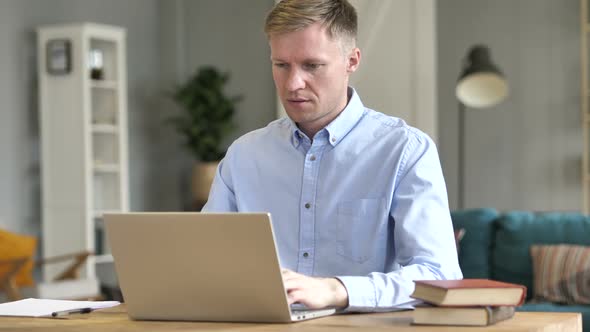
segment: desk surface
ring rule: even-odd
[[[4,317],[0,318],[0,331],[78,331],[116,331],[120,332],[131,331],[261,331],[269,332],[278,331],[365,331],[369,330],[408,331],[417,331],[421,332],[434,331],[476,331],[480,332],[499,331],[536,331],[551,332],[555,331],[582,332],[581,313],[551,313],[517,312],[513,318],[487,327],[425,326],[411,325],[413,312],[409,311],[390,313],[356,314],[338,315],[290,324],[218,323],[194,322],[131,321],[126,314],[125,305],[116,307],[87,314],[72,315],[65,318],[26,318]]]

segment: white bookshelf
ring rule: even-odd
[[[43,253],[46,258],[83,250],[89,250],[96,253],[85,266],[85,276],[97,276],[97,264],[112,263],[112,257],[106,242],[103,226],[102,217],[105,212],[129,211],[127,122],[126,57],[125,32],[124,28],[90,23],[44,26],[38,29],[39,104],[41,135],[42,215]],[[91,77],[91,54],[102,62],[102,75]],[[64,40],[69,44],[69,52],[48,51],[48,45],[57,40],[60,46]],[[63,69],[64,55],[69,56],[69,72],[50,73],[48,67]],[[47,266],[44,271],[45,279],[50,279],[59,271],[60,267]]]

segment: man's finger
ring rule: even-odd
[[[299,274],[289,270],[285,270],[287,271],[283,272],[282,277],[284,282],[290,280],[296,279],[300,279],[304,277],[303,275]]]
[[[285,288],[288,292],[293,290],[301,288],[301,280],[297,278],[293,278],[289,279],[283,280],[284,286]]]
[[[288,275],[301,275],[291,270],[287,269],[282,269],[281,271],[283,276]]]
[[[299,290],[294,290],[290,292],[287,295],[289,305],[293,304],[294,303],[299,302],[302,300],[303,296],[303,292]]]

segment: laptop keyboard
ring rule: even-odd
[[[295,315],[305,315],[313,313],[319,311],[317,310],[292,310],[292,314]]]

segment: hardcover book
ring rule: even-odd
[[[441,306],[518,306],[524,303],[526,295],[526,286],[515,284],[485,279],[465,279],[461,280],[419,280],[415,281],[415,289],[411,297]]]
[[[506,320],[514,316],[515,309],[511,306],[504,306],[492,307],[488,306],[478,307],[438,307],[422,306],[415,308],[413,315],[414,319],[414,324],[437,325],[482,326],[490,325],[503,320]]]

